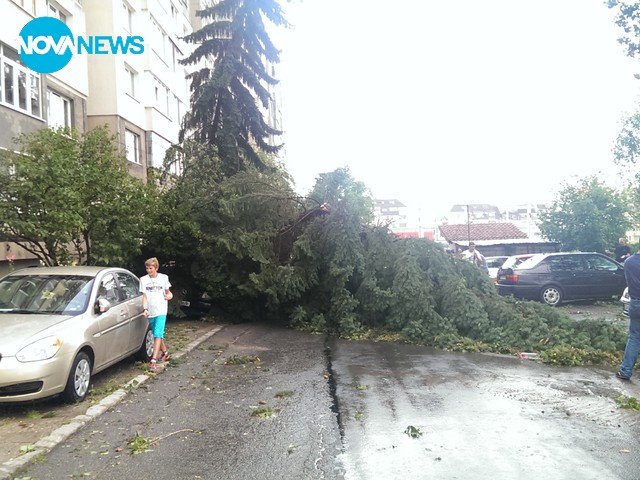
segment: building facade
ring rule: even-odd
[[[144,54],[88,55],[89,96],[87,104],[87,125],[89,129],[105,124],[117,135],[131,174],[146,181],[147,167],[162,168],[166,151],[172,145],[177,143],[182,119],[189,106],[189,91],[185,68],[178,61],[186,55],[187,45],[180,39],[191,32],[189,8],[186,0],[84,0],[87,35],[102,35],[143,36],[145,48]]]
[[[0,31],[0,149],[16,151],[19,147],[13,141],[17,135],[30,133],[42,128],[70,127],[84,132],[101,125],[107,125],[117,138],[131,174],[146,182],[148,167],[162,168],[167,148],[178,142],[181,121],[189,106],[189,89],[185,67],[178,63],[187,53],[187,45],[180,39],[191,31],[192,6],[185,0],[0,0],[0,13],[3,18],[3,27]],[[55,17],[67,25],[75,37],[106,36],[142,36],[145,48],[143,54],[123,53],[102,55],[90,54],[74,54],[67,66],[53,74],[41,74],[26,67],[18,55],[18,38],[21,30],[31,19],[44,16]],[[0,267],[7,267],[7,257],[16,266],[33,263],[32,255],[9,242],[0,242]]]

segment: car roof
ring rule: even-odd
[[[607,256],[603,254],[602,253],[590,251],[591,252],[575,251],[571,251],[573,252],[551,252],[547,253],[537,254],[535,255],[540,255],[544,258],[555,257],[553,256],[580,255],[594,255]],[[609,258],[611,257],[606,257]]]
[[[522,269],[527,269],[539,264],[545,260],[549,258],[560,256],[576,256],[595,255],[607,258],[615,263],[619,263],[613,259],[601,253],[597,252],[590,252],[574,251],[572,252],[556,252],[540,253],[533,255],[518,266],[517,268]]]
[[[124,269],[115,267],[95,266],[56,266],[52,267],[26,267],[9,273],[9,275],[36,275],[40,274],[51,275],[69,275],[94,276],[103,271],[109,270],[112,271],[123,271]]]

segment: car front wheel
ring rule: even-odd
[[[86,397],[89,388],[91,377],[91,362],[89,357],[85,352],[80,352],[74,360],[63,395],[66,401],[73,403],[83,401]]]
[[[550,306],[556,306],[561,303],[562,299],[562,294],[561,290],[557,287],[553,286],[547,286],[542,289],[541,296],[542,301],[546,304]]]

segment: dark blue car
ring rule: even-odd
[[[608,299],[614,296],[620,297],[626,287],[623,266],[605,255],[593,252],[558,252],[560,253],[536,254],[516,267],[499,272],[496,284],[500,295],[511,295],[515,297],[541,301],[554,307],[564,301]]]

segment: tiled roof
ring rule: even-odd
[[[527,234],[519,229],[513,223],[473,223],[471,224],[448,224],[439,226],[440,232],[444,239],[450,242],[466,241],[470,240],[474,241],[489,240],[522,239],[527,238]]]

